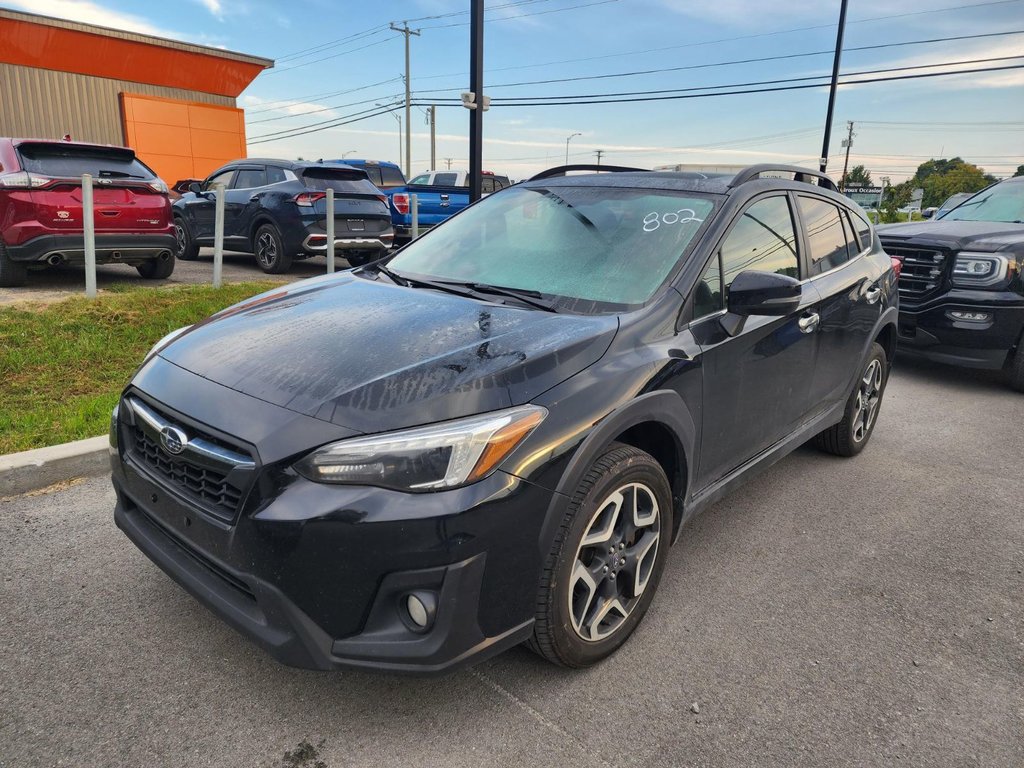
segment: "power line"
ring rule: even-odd
[[[511,16],[486,19],[487,23],[499,21],[513,21],[534,16],[545,15],[595,6],[619,2],[619,0],[591,0],[591,1],[572,6]],[[438,29],[464,26],[468,26],[470,22],[458,22],[455,23],[439,25],[428,25],[421,28],[423,29]]]
[[[277,74],[308,66],[313,64],[347,55],[389,42],[392,38],[385,38],[365,45],[320,58],[281,68],[276,67],[264,72],[264,76],[269,75]]]
[[[294,105],[304,103],[302,99],[310,98],[314,99],[325,98],[356,92],[402,80],[401,75],[387,80],[367,85],[349,89],[312,94],[299,98],[292,98],[266,102],[260,104],[261,109],[246,110],[247,115],[261,114],[270,111],[278,111],[279,105]]]

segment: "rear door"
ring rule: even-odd
[[[367,178],[361,171],[320,167],[301,169],[300,180],[311,192],[325,192],[329,187],[335,191],[335,236],[340,239],[347,236],[360,237],[372,237],[383,233],[391,227],[391,218],[384,196]],[[326,197],[320,197],[314,203],[309,213],[302,216],[315,216],[315,222],[321,229],[326,229]]]
[[[33,189],[31,195],[40,222],[58,232],[79,232],[83,230],[81,177],[87,173],[92,175],[95,228],[97,233],[141,233],[166,231],[170,225],[169,197],[159,186],[160,182],[152,171],[137,159],[131,150],[117,147],[88,147],[67,143],[25,142],[18,145],[17,150],[22,168],[32,175],[54,180],[44,187]]]
[[[774,193],[755,199],[736,217],[694,290],[694,310],[690,330],[702,350],[703,394],[701,452],[697,470],[698,490],[710,485],[792,432],[806,415],[816,349],[814,337],[800,325],[817,298],[813,288],[805,285],[804,297],[798,310],[784,317],[749,316],[737,336],[728,336],[720,322],[728,307],[728,288],[737,275],[746,270],[760,270],[800,278],[799,239],[787,194]]]
[[[819,319],[816,334],[818,348],[817,361],[812,377],[810,397],[820,412],[847,398],[852,378],[859,367],[860,359],[881,310],[879,281],[883,273],[869,256],[871,248],[870,241],[862,248],[846,208],[824,197],[800,193],[795,196],[805,244],[806,262],[810,282],[821,298],[813,308]]]

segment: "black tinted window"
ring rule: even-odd
[[[383,184],[382,171],[381,167],[377,166],[366,165],[361,168],[365,171],[370,182],[376,185]]]
[[[283,169],[278,167],[268,166],[266,170],[267,176],[267,184],[273,184],[283,182],[287,179]]]
[[[229,187],[230,181],[235,172],[232,168],[208,179],[203,185],[203,190],[212,190],[214,185],[219,183]]]
[[[405,184],[405,179],[402,173],[399,169],[388,166],[382,166],[380,170],[382,177],[382,183],[387,186],[401,186]]]
[[[844,264],[851,256],[839,209],[834,204],[821,200],[799,196],[800,210],[807,236],[812,275],[824,272]]]
[[[233,188],[238,189],[247,189],[266,186],[266,173],[264,169],[260,168],[244,168],[238,170],[233,184]]]
[[[21,144],[18,149],[23,169],[34,174],[57,177],[79,177],[86,173],[98,178],[125,178],[154,179],[155,175],[129,152],[123,150],[79,147],[72,145],[41,145]]]
[[[721,269],[721,261],[717,255],[709,265],[703,276],[694,288],[693,319],[699,318],[717,311],[723,308]]]
[[[433,182],[435,185],[446,186],[455,186],[457,178],[457,173],[439,173],[436,174]]]
[[[482,193],[490,193],[494,192],[496,188],[494,179],[490,177],[484,177],[482,180]]]
[[[380,194],[371,182],[367,181],[363,173],[358,171],[339,170],[324,168],[311,168],[303,171],[301,176],[303,184],[309,189],[322,191],[331,188],[340,193]]]
[[[869,222],[860,215],[854,212],[850,211],[850,218],[857,235],[859,242],[860,250],[864,250],[870,248],[872,244],[871,228]]]
[[[789,206],[785,197],[777,196],[756,201],[746,209],[725,239],[721,249],[723,277],[726,291],[738,274],[747,270],[765,271],[799,278],[795,231]]]

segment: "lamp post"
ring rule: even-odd
[[[388,113],[395,118],[398,124],[399,154],[399,166],[402,166],[402,119],[400,115],[394,112]],[[393,107],[396,105],[390,104],[375,103],[375,106],[384,107]]]
[[[567,137],[566,142],[565,165],[567,166],[569,163],[569,144],[572,138],[583,135],[579,132],[577,132]]]
[[[344,152],[342,155],[342,160],[344,160],[347,155],[355,152],[357,150],[351,150]]]

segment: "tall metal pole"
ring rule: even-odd
[[[225,211],[225,185],[217,182],[214,186],[215,196],[215,216],[213,277],[213,288],[221,288],[222,282]]]
[[[569,165],[569,144],[572,138],[583,135],[581,133],[577,132],[567,137],[566,142],[565,165]]]
[[[95,298],[97,294],[97,282],[95,244],[95,223],[93,181],[91,174],[82,174],[82,207],[86,290],[86,297]]]
[[[470,202],[474,202],[480,199],[482,194],[482,162],[484,83],[484,57],[483,53],[484,39],[484,0],[471,0],[470,21],[471,32],[470,49],[470,89],[475,95],[476,109],[469,109],[469,146]]]
[[[843,172],[840,180],[842,191],[845,192],[848,185],[847,178],[850,151],[852,146],[852,141],[854,122],[852,121],[848,121],[848,136],[844,143],[845,149],[846,149],[844,161]]]
[[[830,137],[841,57],[845,27],[848,0],[841,0],[840,16],[838,25],[833,67],[823,141],[819,170],[823,173],[826,171],[829,152]]]
[[[436,160],[436,105],[432,105],[430,108],[430,170],[434,170],[437,169]]]
[[[394,23],[390,23],[390,29],[402,33],[405,38],[405,121],[406,128],[405,147],[405,173],[406,177],[411,177],[411,94],[410,71],[410,35],[420,36],[420,30],[413,30],[409,28],[407,22],[403,22],[404,27],[398,27]]]

